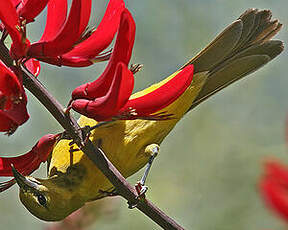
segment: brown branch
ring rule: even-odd
[[[184,229],[171,218],[153,204],[148,199],[138,199],[138,195],[134,189],[114,166],[106,157],[102,150],[94,146],[92,142],[89,140],[85,143],[79,126],[74,119],[65,115],[63,106],[59,103],[35,77],[35,76],[28,71],[22,64],[21,66],[23,77],[23,84],[44,106],[61,125],[67,133],[79,147],[88,157],[96,165],[115,187],[118,193],[127,200],[129,204],[133,205],[149,217],[164,229],[175,229],[179,230]],[[11,67],[13,60],[10,58],[8,49],[1,42],[0,47],[0,57],[6,65]]]

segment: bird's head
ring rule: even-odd
[[[24,176],[19,173],[16,169],[12,167],[13,173],[16,181],[20,189],[19,193],[20,199],[24,206],[34,215],[40,219],[47,221],[60,221],[66,217],[74,211],[78,209],[84,205],[84,203],[77,195],[73,195],[71,191],[66,190],[62,188],[59,188],[53,179],[39,179],[28,176]]]

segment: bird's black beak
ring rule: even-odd
[[[19,172],[17,171],[13,165],[11,165],[12,171],[15,179],[19,187],[24,190],[29,190],[33,189],[37,190],[39,189],[39,185],[36,181],[32,181],[32,180],[24,176]]]

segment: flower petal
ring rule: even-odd
[[[11,0],[6,0],[4,1],[0,1],[0,19],[4,25],[12,40],[11,50],[11,54],[17,59],[26,55],[28,49],[30,44],[28,40],[23,36],[25,36],[23,31],[22,31],[16,10]]]
[[[71,51],[67,53],[62,56],[63,65],[69,65],[69,63],[76,63],[72,60],[79,59],[86,60],[85,65],[82,61],[78,62],[80,66],[85,66],[93,64],[93,61],[88,62],[89,60],[94,58],[98,55],[105,49],[107,48],[112,41],[119,26],[121,13],[125,8],[125,4],[123,0],[110,0],[109,5],[108,3],[107,9],[101,22],[97,28],[90,37],[85,40],[74,47]],[[72,65],[75,66],[76,64]]]
[[[42,35],[43,40],[35,43],[31,45],[31,47],[29,51],[29,55],[36,58],[41,60],[41,57],[46,57],[62,55],[64,53],[70,51],[81,36],[85,29],[88,23],[90,17],[91,7],[91,0],[73,0],[69,15],[65,23],[61,28],[60,31],[53,30],[52,28],[47,31],[53,34],[57,35],[53,38],[48,37],[49,41],[45,35],[44,39]],[[55,12],[52,16],[50,13],[50,17],[53,17],[54,23],[57,19],[58,15],[57,11],[53,11]]]
[[[93,59],[85,57],[84,58],[80,57],[68,57],[59,56],[55,57],[41,58],[41,61],[54,65],[61,66],[80,67],[86,67],[91,65],[97,62],[108,61],[111,55],[108,53],[106,54],[100,55],[93,58]]]
[[[40,139],[32,149],[32,150],[25,154],[15,157],[0,157],[0,176],[14,176],[11,167],[11,163],[22,175],[29,175],[37,169],[38,169],[41,163],[47,161],[48,158],[57,140],[59,135],[47,134]],[[0,190],[1,192],[7,189],[13,185],[13,180],[8,181],[0,183]]]
[[[16,75],[12,70],[8,68],[0,61],[0,94],[1,98],[0,119],[0,131],[5,131],[9,133],[7,134],[12,134],[16,129],[20,125],[27,121],[29,117],[26,107],[27,103],[27,98],[24,89],[22,85],[19,81],[19,79]]]
[[[94,99],[96,100],[78,99],[72,102],[72,108],[76,111],[86,116],[94,119],[98,121],[108,120],[117,115],[120,108],[122,108],[127,102],[132,92],[134,84],[134,77],[131,71],[127,67],[124,63],[119,63],[117,66],[113,81],[109,90],[105,96]]]
[[[15,8],[23,1],[21,0],[11,0],[12,3]]]
[[[1,100],[3,103],[3,99],[5,96],[5,104],[4,108],[2,103],[0,104],[2,105],[0,109],[6,109],[4,110],[10,109],[13,103],[17,103],[20,99],[21,95],[21,85],[16,75],[7,67],[5,65],[1,60],[0,62],[0,84]]]
[[[11,133],[17,129],[18,125],[14,120],[15,119],[11,119],[9,116],[8,117],[4,111],[0,110],[0,132],[6,132]]]
[[[137,97],[132,97],[127,103],[121,110],[122,113],[131,109],[135,110],[137,116],[148,116],[164,108],[175,101],[178,97],[182,95],[183,93],[191,83],[193,76],[193,72],[194,68],[193,65],[189,65],[181,71],[164,84],[152,91],[144,95]]]
[[[87,83],[76,88],[72,93],[72,98],[75,99],[83,98],[90,99],[101,97],[107,94],[113,79],[117,64],[120,62],[125,63],[123,64],[128,65],[131,57],[135,36],[135,23],[131,14],[126,8],[121,15],[121,20],[113,52],[108,64],[104,71],[98,79],[91,83]]]
[[[0,110],[0,130],[1,132],[5,132],[9,135],[13,134],[16,130],[18,126],[22,125],[24,123],[29,119],[29,115],[27,111],[26,104],[27,106],[27,99],[25,94],[23,90],[22,98],[19,104],[14,105],[8,110]]]
[[[25,63],[26,68],[36,77],[40,74],[41,68],[40,62],[37,60],[33,58],[32,58],[27,61]]]
[[[17,8],[17,12],[19,16],[26,20],[26,24],[35,20],[33,19],[36,17],[43,11],[47,4],[49,0],[40,0],[42,1],[36,0],[30,0],[16,1],[14,0],[14,7],[16,4]]]
[[[63,26],[66,20],[67,12],[67,0],[49,0],[47,10],[47,16],[45,28],[41,38],[38,42],[47,42],[54,39]]]

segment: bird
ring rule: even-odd
[[[132,95],[132,99],[146,94],[158,88],[188,65],[194,65],[194,74],[192,82],[182,95],[171,104],[161,110],[173,115],[173,119],[161,120],[147,120],[143,119],[127,120],[117,120],[100,126],[92,131],[89,138],[94,145],[102,149],[108,158],[124,177],[129,177],[145,166],[153,154],[158,153],[161,143],[181,118],[211,96],[236,81],[255,71],[279,55],[284,50],[283,41],[271,39],[280,31],[282,24],[277,20],[271,20],[272,15],[270,10],[248,9],[236,20],[225,28],[212,42],[169,77],[160,82]],[[108,196],[114,189],[112,184],[94,164],[75,144],[71,144],[71,140],[61,139],[55,146],[49,158],[48,167],[48,176],[44,179],[21,175],[17,170],[13,169],[14,176],[19,187],[19,194],[21,202],[35,216],[46,221],[60,221],[87,203]],[[78,122],[81,127],[97,125],[97,121],[81,115]]]

